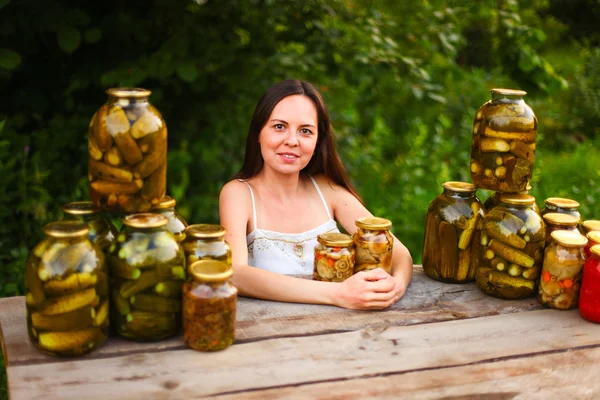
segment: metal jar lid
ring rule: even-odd
[[[176,201],[173,197],[169,196],[164,196],[157,205],[153,207],[153,210],[164,209],[172,208],[176,206]]]
[[[582,225],[586,230],[591,231],[600,231],[600,220],[587,220],[583,222]]]
[[[535,198],[528,194],[522,194],[504,193],[500,195],[499,201],[508,204],[526,206],[533,205],[535,202]]]
[[[353,245],[353,240],[351,236],[346,234],[340,233],[325,233],[317,237],[318,242],[325,246],[340,247],[347,247]]]
[[[105,91],[106,95],[113,96],[119,98],[142,98],[150,96],[151,92],[150,90],[141,88],[124,87],[122,88],[110,88]]]
[[[580,203],[574,200],[566,198],[553,197],[549,198],[548,198],[544,201],[546,205],[548,205],[561,208],[578,208],[580,205]]]
[[[528,93],[526,91],[515,89],[495,88],[494,88],[490,90],[490,94],[495,94],[507,96],[524,96]]]
[[[586,236],[588,240],[593,242],[597,244],[600,244],[600,231],[591,231],[587,233]]]
[[[134,214],[128,215],[123,218],[123,224],[135,228],[156,228],[164,226],[168,223],[168,218],[163,215],[152,213],[138,213]]]
[[[372,230],[385,230],[390,228],[392,224],[390,220],[382,218],[376,217],[364,217],[358,218],[355,222],[356,226],[363,229]]]
[[[551,233],[551,237],[558,243],[563,246],[568,247],[583,247],[587,245],[588,239],[577,232],[572,231],[560,230],[556,230]]]
[[[194,279],[205,282],[223,282],[229,279],[233,275],[233,270],[227,263],[216,260],[199,260],[194,262],[190,265],[189,270]]]
[[[442,185],[445,189],[450,190],[455,192],[468,193],[476,192],[477,189],[475,185],[471,183],[466,182],[454,181],[448,181],[450,182],[446,182]]]
[[[225,228],[219,225],[213,224],[194,224],[188,226],[185,231],[186,235],[200,239],[213,238],[220,238],[225,236],[226,232]]]
[[[561,213],[556,213],[548,213],[543,216],[544,221],[550,224],[557,225],[572,226],[576,226],[579,222],[579,218],[572,215]]]
[[[78,201],[65,204],[62,208],[63,212],[72,215],[76,216],[87,215],[94,215],[100,213],[101,209],[94,204],[93,202],[89,201]]]
[[[68,221],[60,221],[52,222],[46,225],[42,228],[43,232],[47,235],[56,238],[75,238],[88,235],[89,229],[88,225],[82,222],[76,221]]]
[[[596,244],[598,245],[595,245],[590,248],[590,252],[595,255],[595,256],[600,257],[600,244]]]

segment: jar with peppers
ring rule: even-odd
[[[591,256],[586,262],[584,266],[584,271],[581,286],[581,291],[579,301],[579,307],[580,315],[585,319],[591,322],[600,323],[600,245],[596,245],[591,248]]]
[[[317,236],[318,243],[315,247],[315,254],[313,278],[320,281],[335,282],[341,282],[353,275],[354,271],[355,251],[352,237],[346,234],[338,233],[328,233]]]

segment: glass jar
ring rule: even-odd
[[[356,220],[355,223],[358,228],[353,238],[355,246],[356,255],[355,266],[355,272],[381,268],[391,275],[392,269],[392,259],[393,237],[389,231],[392,225],[391,221],[383,218],[373,217],[364,217]]]
[[[591,248],[591,257],[587,259],[584,265],[584,270],[581,284],[580,297],[578,303],[580,314],[583,318],[591,322],[600,323],[600,245],[596,245]]]
[[[152,212],[166,216],[168,218],[168,222],[166,226],[167,230],[173,233],[178,242],[182,242],[185,238],[185,230],[188,225],[181,215],[175,210],[176,200],[170,196],[164,196],[159,204],[152,209]]]
[[[235,337],[237,290],[230,281],[233,271],[229,265],[221,261],[211,260],[201,260],[193,263],[190,267],[191,279],[184,284],[183,291],[183,324],[184,340],[190,348],[201,351],[216,351],[224,349],[233,344]]]
[[[352,236],[340,233],[327,233],[317,236],[318,244],[314,248],[315,253],[313,279],[321,281],[334,282],[341,282],[353,275],[354,271],[355,251]]]
[[[457,283],[469,282],[475,279],[480,241],[481,224],[485,215],[484,208],[476,195],[477,188],[472,183],[460,182],[447,182],[443,184],[444,189],[443,193],[434,199],[427,210],[423,255],[423,267],[426,274],[433,279],[439,281]]]
[[[89,228],[86,224],[76,221],[59,221],[50,223],[43,228],[46,237],[33,248],[27,262],[25,277],[27,322],[29,338],[35,347],[44,353],[61,356],[74,356],[89,353],[103,344],[107,338],[109,322],[108,279],[105,257],[99,247],[88,239]]]
[[[479,108],[474,119],[470,169],[473,183],[476,187],[506,193],[516,193],[525,191],[532,177],[535,154],[537,130],[537,119],[531,109],[522,99],[527,93],[521,90],[501,89],[491,89],[492,99]]]
[[[107,90],[108,100],[94,115],[89,125],[88,145],[89,155],[88,172],[91,200],[98,206],[108,211],[125,213],[146,212],[159,203],[166,191],[167,131],[166,125],[160,113],[148,101],[150,90],[136,88],[113,88]]]
[[[545,223],[546,229],[546,238],[545,245],[547,246],[552,242],[551,232],[558,230],[564,230],[571,231],[575,232],[579,234],[578,226],[579,220],[577,217],[567,214],[557,213],[551,212],[553,213],[546,213],[542,216]]]
[[[587,257],[591,257],[591,248],[595,245],[600,244],[600,231],[590,231],[586,236],[587,240],[588,238],[588,243],[585,248],[585,252]]]
[[[586,260],[584,248],[588,240],[577,231],[554,230],[551,234],[551,243],[546,247],[538,295],[538,301],[542,304],[554,309],[569,309],[577,307],[582,270]]]
[[[213,224],[195,224],[187,227],[185,233],[186,237],[182,244],[187,258],[188,266],[194,262],[200,260],[216,260],[226,262],[230,267],[232,264],[232,259],[231,248],[225,239],[226,231],[222,226]]]
[[[542,263],[545,240],[545,226],[543,220],[532,208],[535,201],[534,196],[519,194],[505,194],[500,197],[500,204],[485,215],[481,236],[481,246],[478,271],[476,277],[477,285],[484,293],[496,297],[508,299],[516,299],[528,297],[535,292]]]
[[[571,215],[575,217],[580,221],[581,220],[581,216],[578,210],[580,203],[572,199],[553,197],[544,200],[545,206],[543,210],[542,208],[541,215],[543,216],[547,213],[561,213]]]
[[[116,239],[118,232],[115,226],[107,219],[103,217],[101,210],[90,201],[80,201],[68,203],[61,208],[65,214],[64,220],[77,220],[86,223],[89,228],[88,238],[93,242],[96,243],[106,255],[111,245]]]
[[[600,231],[600,220],[586,220],[581,224],[584,235],[592,231]]]
[[[484,208],[486,212],[491,210],[493,208],[499,204],[499,199],[502,194],[501,192],[493,192],[486,200],[484,203]],[[533,188],[529,185],[528,185],[526,190],[521,192],[518,193],[520,194],[529,194],[529,191]],[[536,203],[534,203],[534,211],[536,211],[536,213],[540,214],[540,210]]]
[[[116,249],[107,256],[113,282],[111,293],[114,322],[118,335],[135,340],[156,340],[175,335],[179,331],[181,320],[181,287],[186,276],[184,252],[172,233],[166,229],[167,217],[158,214],[142,213],[129,215],[123,218],[123,228],[118,237]]]

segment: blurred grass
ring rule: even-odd
[[[8,400],[8,394],[7,381],[6,372],[3,353],[1,347],[0,349],[0,400]]]

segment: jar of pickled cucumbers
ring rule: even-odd
[[[484,208],[476,195],[477,188],[472,183],[460,182],[447,182],[443,184],[444,191],[430,205],[427,212],[423,254],[423,267],[426,274],[433,279],[444,282],[461,283],[474,280],[478,262],[478,252],[480,245],[481,224],[485,215]]]
[[[108,336],[109,319],[108,278],[104,255],[97,245],[88,239],[89,227],[84,223],[76,221],[57,221],[44,226],[45,238],[33,248],[27,261],[25,277],[27,321],[28,333],[31,341],[36,348],[45,353],[60,356],[74,356],[89,353],[103,344]]]
[[[595,245],[600,244],[600,231],[589,231],[591,232],[587,233],[586,238],[588,239],[588,243],[585,247],[585,252],[587,257],[591,257],[591,248]]]
[[[190,348],[201,351],[217,351],[229,347],[235,340],[236,307],[237,299],[237,289],[229,282],[234,270],[225,262],[213,260],[201,260],[193,263],[190,268],[191,279],[184,284],[183,291],[183,324],[184,340]]]
[[[578,303],[580,314],[583,318],[591,322],[600,323],[600,245],[596,245],[591,247],[591,256],[585,261],[583,276],[581,284],[580,297]]]
[[[491,89],[492,99],[479,108],[473,123],[473,135],[470,167],[473,184],[479,188],[497,191],[505,193],[516,193],[525,191],[532,177],[535,156],[537,129],[537,119],[531,109],[524,101],[525,91],[508,89]]]
[[[586,258],[584,250],[588,240],[577,231],[554,230],[551,234],[551,243],[546,247],[537,300],[542,304],[554,309],[569,309],[577,307],[581,277]]]
[[[160,113],[148,101],[150,90],[136,88],[113,88],[107,90],[108,100],[94,115],[89,125],[88,146],[89,159],[88,172],[91,199],[96,205],[108,211],[125,213],[146,212],[159,203],[166,191],[167,131],[166,125]]]
[[[543,220],[532,208],[535,201],[534,196],[519,194],[505,194],[500,197],[500,204],[486,214],[481,234],[481,245],[478,270],[476,277],[477,285],[486,294],[500,298],[513,299],[525,298],[535,293],[542,263],[545,240],[545,226]]]
[[[130,214],[123,218],[123,229],[118,236],[116,249],[107,256],[113,283],[111,292],[113,320],[116,332],[125,338],[142,341],[162,339],[174,335],[179,331],[181,320],[181,293],[183,282],[186,278],[185,257],[183,250],[172,233],[165,229],[169,219],[162,215],[150,213]]]
[[[543,216],[547,213],[561,213],[571,215],[575,217],[580,221],[581,220],[581,216],[578,209],[580,205],[577,201],[571,199],[563,198],[554,197],[544,200],[545,206],[543,210],[542,208],[541,215]]]
[[[166,226],[167,230],[174,234],[178,242],[182,242],[185,238],[185,230],[188,225],[181,215],[175,210],[176,200],[170,196],[166,196],[162,198],[159,204],[152,209],[152,212],[166,216],[168,218],[168,222]]]
[[[86,223],[89,228],[88,238],[93,242],[97,244],[104,253],[108,252],[111,245],[116,239],[118,232],[115,226],[107,219],[102,214],[101,209],[96,206],[90,201],[79,201],[66,204],[62,208],[65,220],[77,220]]]
[[[389,231],[392,225],[391,221],[383,218],[373,217],[364,217],[356,220],[355,223],[358,228],[353,238],[355,246],[356,255],[355,266],[355,273],[360,271],[381,268],[391,275],[392,268],[392,261],[393,237]]]
[[[353,275],[354,273],[355,252],[353,240],[350,235],[339,233],[325,233],[317,237],[318,244],[315,247],[315,253],[313,277],[315,280],[331,282],[341,282]]]
[[[232,260],[231,248],[225,239],[226,231],[222,226],[211,224],[195,224],[187,227],[185,231],[186,237],[182,245],[184,249],[187,259],[189,265],[195,261],[208,259],[222,261],[231,266]]]
[[[578,226],[579,220],[577,217],[567,214],[557,213],[551,212],[553,213],[546,213],[542,216],[545,223],[546,229],[546,247],[550,244],[552,240],[551,233],[557,230],[564,230],[571,231],[575,232],[579,234]]]
[[[502,194],[501,192],[493,192],[486,200],[484,203],[484,208],[486,211],[490,211],[491,209],[499,204],[499,199]],[[526,190],[521,192],[518,193],[520,194],[529,194],[529,191],[533,188],[529,185],[528,185]],[[540,214],[540,210],[536,203],[534,203],[534,210],[539,214]]]
[[[600,220],[587,220],[582,222],[581,226],[582,226],[583,233],[586,234],[592,231],[600,231]]]

